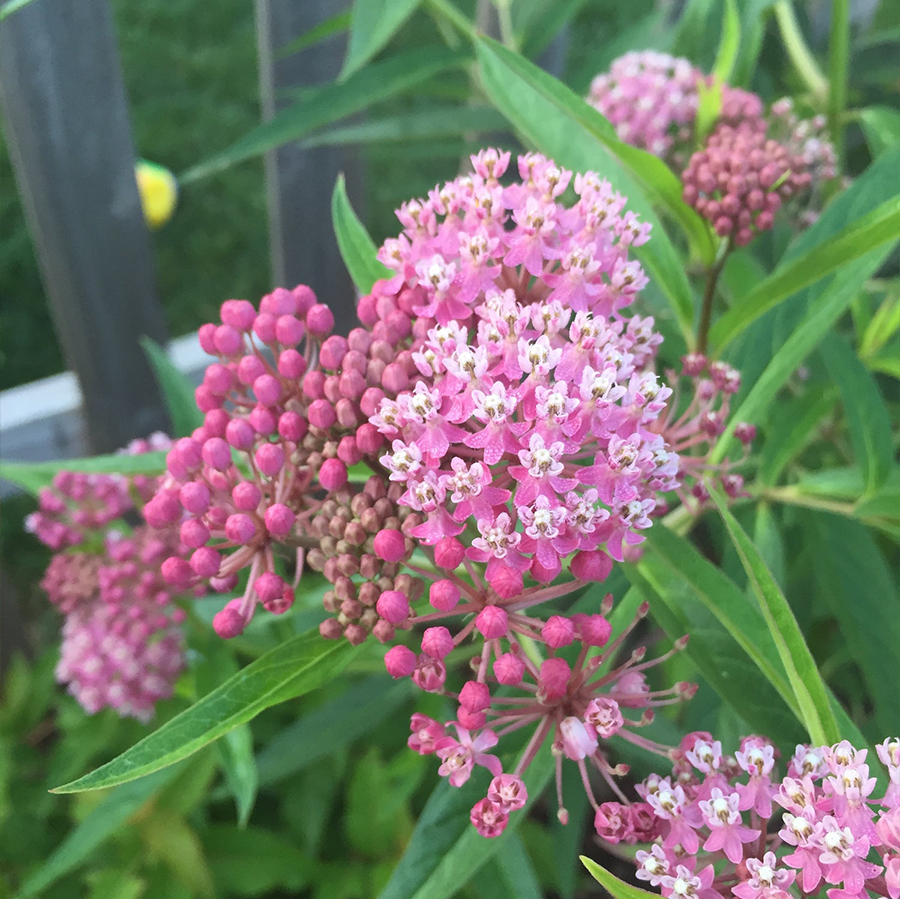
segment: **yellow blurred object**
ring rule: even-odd
[[[145,219],[150,229],[157,229],[167,223],[174,213],[178,197],[178,187],[176,178],[167,168],[140,158],[135,165],[137,183]]]

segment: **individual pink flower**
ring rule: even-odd
[[[503,772],[498,758],[485,752],[497,745],[498,739],[492,730],[482,730],[473,741],[468,730],[457,724],[455,728],[458,740],[448,736],[436,741],[436,753],[442,761],[439,771],[440,776],[447,776],[452,786],[457,787],[462,786],[469,778],[475,764],[487,768],[495,778]]]
[[[740,800],[737,791],[726,796],[719,788],[712,788],[709,801],[700,801],[699,806],[705,823],[710,829],[710,834],[703,846],[704,851],[710,852],[722,850],[731,862],[738,863],[743,857],[743,843],[751,842],[759,836],[759,831],[744,826],[738,807]]]

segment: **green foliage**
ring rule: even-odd
[[[376,247],[353,210],[346,192],[344,177],[340,175],[333,192],[331,208],[333,225],[342,257],[354,283],[361,294],[369,293],[376,280],[389,276],[390,272],[375,257]]]
[[[144,337],[141,341],[141,345],[152,367],[161,393],[171,420],[173,436],[189,436],[193,430],[203,424],[203,415],[198,408],[195,400],[193,387],[185,376],[176,367],[162,348],[149,338]]]

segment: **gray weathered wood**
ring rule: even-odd
[[[343,265],[331,225],[330,204],[332,191],[339,172],[345,172],[349,195],[359,213],[362,179],[358,150],[327,147],[304,150],[289,144],[265,155],[269,221],[270,248],[274,283],[290,287],[302,282],[310,285],[335,314],[336,330],[345,333],[356,324],[354,287]],[[280,59],[278,50],[342,9],[348,4],[335,0],[255,0],[262,113],[265,121],[294,101],[283,99],[288,89],[333,81],[340,71],[346,40],[339,34],[298,53]]]
[[[37,0],[0,22],[0,101],[4,115],[4,128],[58,336],[70,368],[77,374],[84,395],[89,444],[95,451],[111,451],[133,439],[165,426],[166,416],[151,372],[137,343],[144,333],[159,342],[165,339],[165,325],[155,290],[150,239],[144,223],[134,173],[134,151],[111,14],[107,0]]]

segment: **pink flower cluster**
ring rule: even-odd
[[[795,889],[807,896],[825,887],[829,899],[854,899],[874,894],[900,898],[900,739],[887,739],[877,747],[877,756],[888,771],[889,784],[883,797],[875,799],[877,779],[870,774],[866,749],[857,749],[845,741],[830,747],[798,746],[783,779],[774,774],[778,751],[765,737],[745,737],[734,756],[727,756],[709,733],[697,733],[686,736],[675,754],[672,776],[652,775],[636,788],[641,802],[605,803],[595,822],[599,835],[610,843],[652,841],[651,848],[636,853],[637,878],[661,889],[662,895],[679,899],[789,899]]]
[[[477,764],[494,774],[485,798],[474,804],[470,820],[483,837],[497,837],[506,827],[510,812],[523,808],[528,798],[522,776],[544,744],[548,742],[555,757],[560,820],[566,824],[568,815],[562,801],[563,758],[574,762],[585,790],[598,815],[602,808],[594,797],[589,772],[594,770],[624,802],[625,797],[613,778],[628,772],[628,766],[610,764],[605,744],[614,736],[664,756],[670,751],[637,732],[653,720],[653,709],[692,697],[697,686],[681,682],[668,690],[652,691],[644,673],[687,645],[685,637],[663,656],[645,662],[646,648],[638,648],[620,665],[614,661],[626,638],[649,610],[645,603],[628,627],[611,641],[611,626],[606,616],[611,606],[611,595],[604,602],[600,614],[551,615],[546,621],[526,615],[524,610],[544,599],[542,588],[529,588],[514,602],[486,605],[453,637],[446,626],[430,626],[424,631],[418,656],[405,646],[395,646],[386,654],[386,666],[394,677],[410,676],[421,689],[446,695],[458,703],[455,720],[443,724],[419,713],[412,716],[409,747],[423,755],[435,755],[442,761],[438,772],[457,788],[466,782]],[[477,634],[484,638],[482,653],[471,660],[473,676],[457,691],[446,688],[446,657],[465,638]],[[507,735],[528,726],[532,733],[511,772],[503,773],[500,759],[489,752]],[[455,579],[439,583],[441,596],[455,586]],[[478,603],[468,603],[455,609],[456,614],[474,611]],[[423,623],[440,616],[424,616]]]
[[[180,628],[185,613],[174,605],[174,592],[159,573],[164,559],[185,549],[179,545],[177,528],[156,534],[143,524],[129,533],[122,516],[134,509],[133,498],[148,500],[155,493],[157,477],[86,474],[66,471],[56,474],[52,486],[39,494],[39,511],[29,520],[30,529],[55,552],[40,584],[65,618],[60,660],[56,676],[90,714],[108,706],[122,715],[149,720],[156,702],[171,695],[177,677],[184,668],[184,644]],[[135,441],[126,451],[133,454],[168,448],[172,442],[162,434],[145,441]]]

